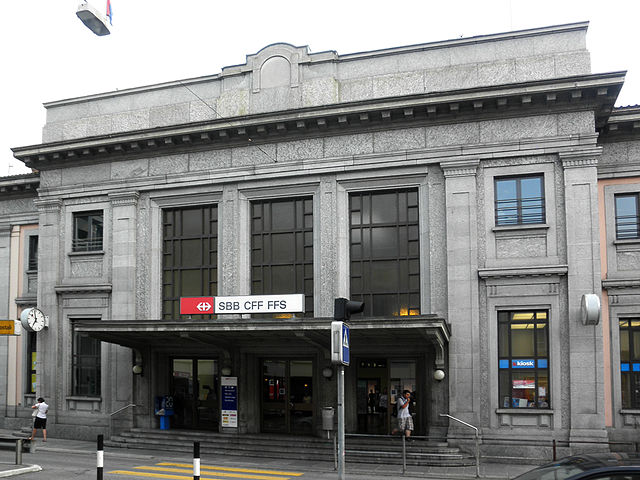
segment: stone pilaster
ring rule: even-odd
[[[449,350],[449,383],[450,389],[449,406],[451,415],[474,423],[478,416],[478,402],[481,392],[479,382],[480,374],[479,353],[478,270],[477,211],[477,190],[476,173],[479,162],[478,158],[459,160],[442,164],[445,181],[447,258],[448,320],[452,326],[452,335]]]
[[[139,196],[138,192],[120,192],[109,194],[109,199],[111,203],[112,223],[111,227],[112,241],[112,287],[111,304],[112,320],[135,320],[136,290],[136,271],[137,215],[137,205]]]
[[[571,420],[570,441],[580,442],[586,440],[606,441],[607,435],[605,428],[604,403],[604,370],[602,324],[592,325],[584,325],[581,317],[581,300],[583,294],[600,293],[600,286],[599,226],[597,196],[597,163],[601,152],[601,148],[593,148],[586,151],[568,153],[560,155],[564,172],[565,194],[565,211],[567,235],[568,291],[568,316],[565,320],[568,324],[569,339],[570,401]],[[586,449],[585,444],[577,443],[571,445],[574,450]],[[589,449],[601,449],[605,447],[589,445]]]

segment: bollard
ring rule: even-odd
[[[194,455],[193,462],[193,480],[200,480],[200,442],[194,440],[193,457]]]
[[[16,447],[15,464],[18,465],[22,465],[22,455],[23,443],[23,439],[17,439],[16,442]]]
[[[104,447],[103,442],[104,438],[102,434],[97,436],[97,456],[96,460],[97,468],[97,480],[103,480],[103,469]]]
[[[406,436],[404,432],[406,432],[403,430],[400,432],[402,436],[402,462],[403,460],[402,472],[403,476],[406,472]]]

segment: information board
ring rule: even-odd
[[[237,377],[221,377],[221,427],[232,427],[237,428],[238,406],[238,396],[237,387],[238,381]]]

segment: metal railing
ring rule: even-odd
[[[127,409],[131,407],[139,407],[142,405],[133,404],[129,404],[113,412],[109,415],[109,428],[108,432],[109,434],[109,438],[112,438],[113,432],[113,420],[114,416]]]
[[[467,427],[471,428],[475,430],[475,443],[476,447],[475,451],[476,463],[476,477],[480,477],[480,449],[479,445],[480,441],[480,434],[478,428],[470,424],[448,414],[438,414],[442,417],[446,417],[455,421]]]

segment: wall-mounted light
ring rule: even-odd
[[[437,381],[442,381],[445,377],[445,373],[443,370],[439,369],[438,369],[434,371],[433,378]]]
[[[324,378],[329,379],[333,376],[333,369],[330,367],[326,367],[322,369],[322,374]]]
[[[221,374],[224,376],[230,376],[231,374],[231,368],[227,366],[221,368]]]
[[[138,375],[142,374],[143,370],[143,369],[142,365],[138,364],[134,364],[132,368],[132,372],[137,375]]]

